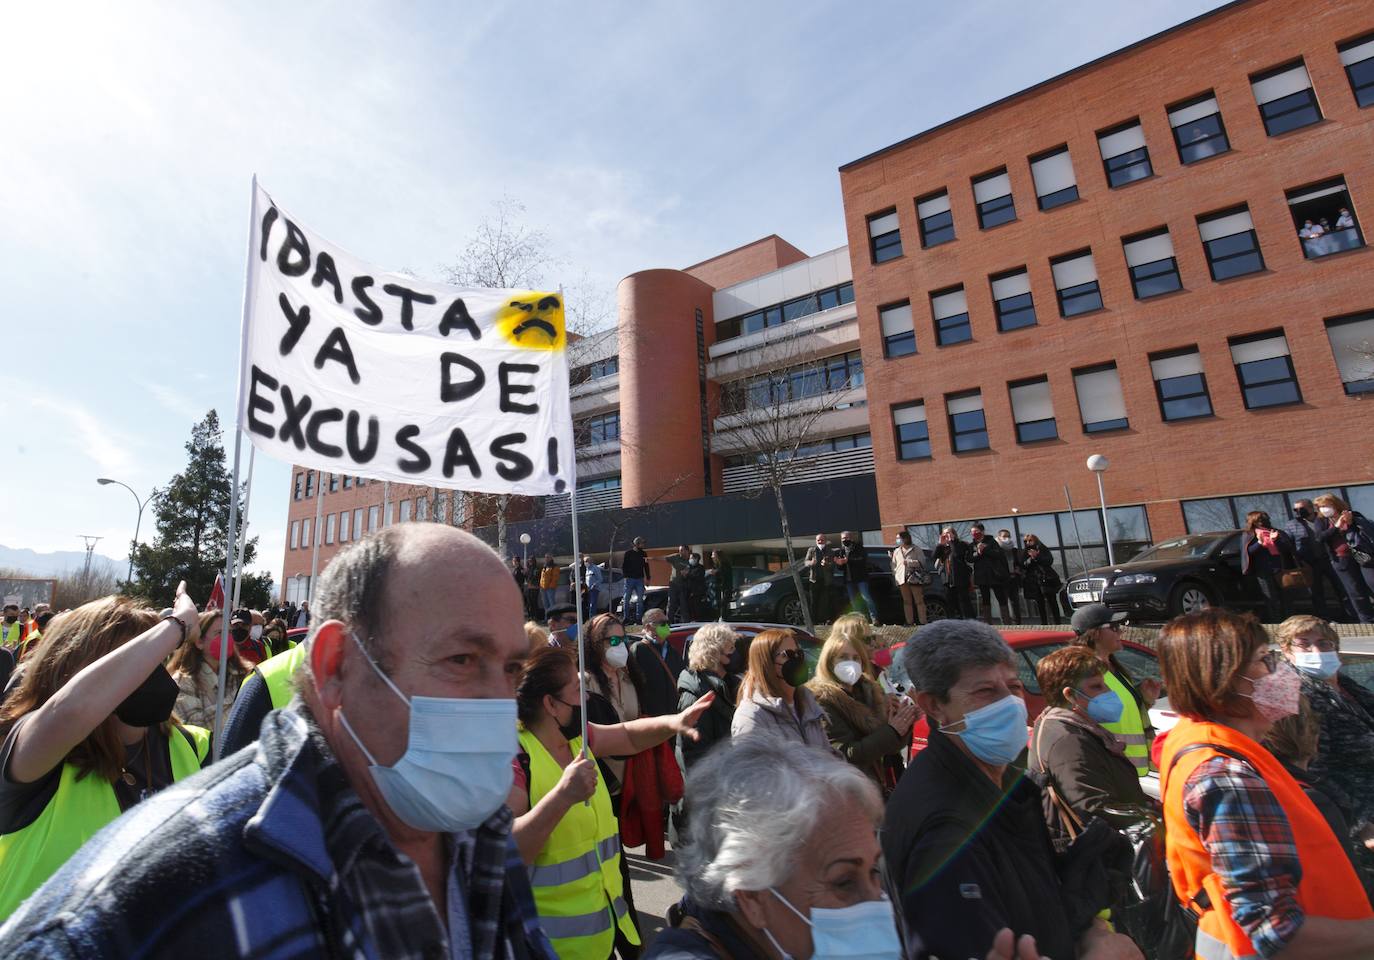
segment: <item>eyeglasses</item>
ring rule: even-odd
[[[1122,632],[1129,624],[1129,621],[1123,621],[1111,622],[1102,625],[1103,628],[1111,630],[1118,633]]]
[[[608,646],[616,646],[626,642],[626,636],[622,634],[620,635],[614,635],[607,638]]]
[[[1297,649],[1308,650],[1314,649],[1323,652],[1331,652],[1337,650],[1337,644],[1329,640],[1323,638],[1317,639],[1313,639],[1302,637],[1297,637],[1292,640],[1292,646]]]

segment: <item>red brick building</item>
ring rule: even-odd
[[[1363,404],[1374,381],[1374,363],[1357,346],[1374,338],[1374,258],[1362,231],[1374,207],[1374,8],[1358,0],[1253,0],[1227,6],[841,167],[884,539],[905,526],[927,541],[938,523],[983,518],[1071,542],[1064,484],[1080,510],[1097,505],[1097,487],[1084,462],[1093,453],[1110,458],[1106,487],[1115,539],[1138,543],[1243,520],[1245,510],[1264,507],[1283,517],[1292,491],[1340,488],[1367,513],[1374,509],[1374,410]],[[1102,544],[1100,523],[1087,511],[1078,516],[1084,543]]]

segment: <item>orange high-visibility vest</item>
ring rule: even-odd
[[[1162,788],[1166,836],[1166,855],[1175,894],[1187,906],[1204,890],[1211,904],[1200,916],[1195,951],[1197,960],[1236,960],[1258,956],[1253,943],[1232,918],[1230,907],[1218,876],[1213,872],[1210,854],[1186,819],[1183,796],[1187,779],[1202,762],[1221,753],[1204,747],[1187,753],[1170,770],[1175,754],[1190,744],[1217,744],[1240,755],[1258,772],[1283,808],[1294,837],[1303,872],[1295,898],[1306,915],[1352,921],[1374,917],[1369,901],[1340,840],[1294,778],[1287,773],[1268,750],[1244,734],[1226,725],[1184,718],[1167,734],[1160,766],[1165,779]]]

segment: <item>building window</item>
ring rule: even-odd
[[[1200,356],[1196,346],[1185,349],[1151,356],[1150,363],[1162,416],[1167,422],[1211,416],[1213,412]]]
[[[353,511],[353,527],[355,539],[362,537],[365,534],[363,509],[360,507]]]
[[[1325,324],[1327,333],[1346,394],[1353,395],[1374,391],[1374,311],[1341,318],[1328,319]]]
[[[1130,275],[1135,297],[1140,300],[1179,290],[1182,286],[1168,229],[1162,228],[1155,231],[1123,239],[1123,248]]]
[[[301,530],[301,548],[307,548],[311,546],[312,524],[312,519],[306,518],[301,521],[302,525]]]
[[[916,353],[916,345],[913,321],[910,303],[906,302],[880,307],[879,312],[880,322],[883,338],[884,356],[890,358],[901,357]]]
[[[1055,283],[1061,316],[1070,317],[1101,309],[1103,304],[1091,250],[1062,256],[1051,261],[1052,272]]]
[[[1198,218],[1198,226],[1213,281],[1220,281],[1264,270],[1264,262],[1256,233],[1247,206]]]
[[[1004,332],[1036,325],[1037,321],[1028,274],[1024,268],[990,277],[995,312],[999,331]]]
[[[361,488],[365,486],[368,482],[365,477],[355,477],[355,485],[357,488]]]
[[[847,353],[728,383],[722,387],[722,408],[729,413],[738,413],[751,409],[763,409],[819,395],[853,389],[863,385],[864,379],[861,355],[857,350]]]
[[[328,489],[330,493],[334,493],[338,491],[339,485],[339,475],[334,473],[330,473],[329,480]]]
[[[1010,399],[1019,443],[1028,443],[1058,438],[1048,378],[1043,376],[1036,379],[1009,384]]]
[[[414,519],[417,521],[427,521],[430,517],[430,502],[428,498],[422,496],[415,499]]]
[[[946,346],[973,340],[964,289],[960,287],[931,295],[932,312],[935,324],[937,345]]]
[[[399,522],[410,522],[412,515],[412,503],[408,498],[399,502]]]
[[[314,495],[316,479],[316,475],[314,471],[307,471],[305,475],[305,497],[309,498]]]
[[[977,205],[979,222],[982,229],[987,229],[1015,220],[1016,216],[1009,177],[1005,169],[977,178],[972,181],[975,200]]]
[[[342,479],[342,488],[345,490],[351,489],[353,485],[353,477],[345,474]]]
[[[1138,120],[1133,120],[1126,124],[1098,134],[1099,147],[1109,187],[1116,188],[1150,177],[1153,173],[1143,131]]]
[[[1080,198],[1068,147],[1062,145],[1055,149],[1031,158],[1030,163],[1039,209],[1048,210],[1071,202]]]
[[[1190,164],[1230,150],[1229,142],[1215,96],[1210,93],[1169,108],[1168,115],[1181,164]]]
[[[290,532],[289,547],[293,550],[298,549],[299,545],[300,529],[300,520],[294,520],[290,526]]]
[[[608,357],[572,369],[570,373],[570,385],[576,385],[598,379],[609,377],[618,373],[618,357]]]
[[[785,322],[828,310],[854,302],[853,283],[848,281],[839,285],[819,290],[805,296],[757,310],[747,314],[716,322],[716,338],[718,342],[780,325]],[[618,371],[618,357],[598,362],[606,365],[606,377]]]
[[[897,458],[904,461],[909,460],[927,459],[931,457],[931,451],[925,407],[923,401],[892,406],[892,415],[896,440]]]
[[[949,198],[946,190],[917,201],[917,208],[921,241],[923,247],[928,248],[952,241],[956,238]]]
[[[620,416],[618,411],[583,420],[577,425],[576,438],[582,444],[591,446],[614,441],[620,439]]]
[[[872,263],[879,264],[899,257],[903,254],[897,213],[893,210],[885,213],[868,217],[868,226]]]
[[[1362,232],[1353,214],[1350,198],[1344,178],[1337,179],[1287,192],[1286,196],[1305,257],[1313,259],[1364,246]]]
[[[1357,104],[1361,107],[1374,106],[1374,33],[1359,39],[1338,46],[1340,62],[1344,65]]]
[[[1300,61],[1251,77],[1252,89],[1268,135],[1272,137],[1318,122],[1322,117],[1305,65]]]
[[[782,459],[799,459],[810,458],[831,452],[871,448],[871,436],[867,432],[830,438],[801,445],[793,452],[782,451]],[[765,463],[768,457],[762,453],[734,454],[724,459],[724,467],[735,467],[757,465]],[[614,486],[618,488],[620,484],[620,477],[614,477]],[[586,489],[587,485],[581,481],[578,489]]]
[[[369,532],[375,531],[380,528],[380,505],[376,505],[368,507],[368,528]]]
[[[303,493],[304,474],[299,472],[294,475],[294,486],[293,499],[298,501],[302,499]]]
[[[1302,398],[1286,340],[1283,332],[1262,334],[1229,340],[1230,346],[1246,409],[1256,409],[1298,403]]]
[[[324,544],[334,544],[336,535],[336,515],[332,513],[327,516]]]
[[[348,542],[350,538],[350,519],[351,515],[349,511],[341,511],[339,514],[339,542],[344,543]]]
[[[1084,433],[1097,433],[1127,428],[1129,424],[1126,412],[1120,379],[1115,362],[1074,371],[1074,381]]]
[[[946,407],[949,419],[952,450],[957,453],[975,451],[990,448],[980,390],[974,390],[957,394],[946,395]]]

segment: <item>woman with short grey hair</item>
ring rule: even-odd
[[[699,739],[679,738],[676,751],[684,769],[690,770],[718,742],[730,736],[735,708],[735,693],[737,686],[727,672],[734,653],[738,636],[728,624],[718,622],[705,625],[696,631],[687,648],[688,667],[679,675],[676,687],[679,711],[689,708],[708,693],[716,693],[712,705],[700,719],[697,726]]]

